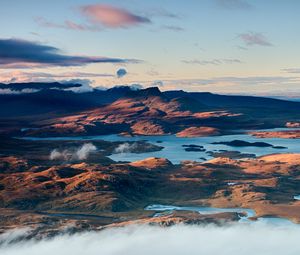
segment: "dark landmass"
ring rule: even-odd
[[[255,158],[256,156],[255,154],[247,153],[242,153],[238,151],[230,151],[224,150],[221,150],[217,151],[207,151],[207,153],[208,155],[216,158],[218,157],[234,159],[251,158]]]
[[[170,91],[162,92],[157,88],[149,88],[141,90],[133,90],[129,87],[122,86],[106,90],[95,89],[89,92],[76,93],[67,89],[78,88],[79,84],[41,83],[24,83],[20,84],[0,84],[2,87],[21,92],[16,94],[0,94],[0,132],[16,136],[66,136],[89,135],[117,134],[138,135],[152,135],[175,134],[181,137],[190,137],[227,134],[239,132],[235,130],[245,129],[252,130],[265,128],[284,127],[286,123],[300,119],[300,103],[260,97],[234,96],[217,95],[209,93],[196,93],[180,91]],[[34,93],[21,93],[25,89],[35,89]]]
[[[271,147],[275,149],[284,149],[287,147],[278,146],[274,146],[271,144],[263,142],[250,142],[239,140],[233,140],[233,141],[215,142],[211,143],[214,144],[218,144],[230,146],[235,147]]]
[[[202,146],[192,144],[190,145],[182,145],[182,148],[183,146],[185,151],[198,152],[203,152],[207,150]]]

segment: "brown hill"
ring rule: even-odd
[[[213,111],[208,107],[193,99],[187,98],[181,98],[169,99],[162,94],[157,88],[151,88],[140,91],[130,92],[126,97],[121,98],[106,106],[60,118],[56,118],[41,122],[39,122],[40,128],[26,131],[24,135],[53,135],[57,136],[62,135],[85,135],[115,133],[121,133],[125,132],[137,135],[160,135],[179,132],[191,126],[198,127],[202,127],[204,122],[208,127],[216,128],[229,127],[229,123],[236,122],[244,117],[240,114],[232,113],[225,111]],[[244,121],[239,121],[240,125],[243,125]]]

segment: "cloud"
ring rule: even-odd
[[[34,89],[26,89],[18,90],[6,89],[0,88],[0,95],[5,95],[18,94],[22,94],[35,93],[39,91],[40,90]]]
[[[67,89],[81,86],[81,83],[77,82],[79,83],[72,82],[74,83],[64,83],[66,84],[59,83],[53,82],[55,83],[20,83],[2,84],[0,82],[0,89],[9,89],[15,91],[21,91],[27,89],[32,89],[36,90],[45,89]]]
[[[59,49],[52,46],[45,45],[35,42],[25,40],[17,39],[0,39],[0,68],[30,68],[34,67],[57,66],[82,66],[87,64],[98,63],[137,63],[137,60],[131,60],[127,59],[115,58],[92,56],[77,56],[65,55],[61,53]]]
[[[129,153],[134,151],[138,148],[138,144],[136,143],[123,143],[119,145],[115,148],[114,153]]]
[[[246,10],[250,10],[254,8],[251,4],[244,0],[216,0],[214,1],[218,4],[217,5],[225,9],[233,10],[238,9]]]
[[[127,73],[126,69],[122,68],[121,68],[117,70],[116,74],[118,78],[121,78],[127,75]]]
[[[163,87],[164,85],[163,81],[157,80],[158,81],[154,81],[152,84],[152,86],[157,87]]]
[[[171,227],[165,228],[153,226],[129,226],[121,228],[114,228],[108,229],[98,232],[88,232],[72,235],[62,235],[49,239],[42,239],[41,241],[29,240],[17,243],[13,243],[1,247],[1,255],[37,255],[41,254],[46,255],[61,255],[65,254],[80,255],[85,254],[94,255],[98,254],[113,255],[129,254],[132,255],[151,255],[156,254],[161,255],[165,254],[180,255],[184,254],[195,255],[203,254],[208,255],[214,255],[218,254],[227,255],[280,255],[284,254],[289,255],[295,255],[300,253],[300,247],[299,240],[300,230],[299,226],[288,224],[280,226],[275,226],[260,222],[249,224],[237,224],[221,227],[213,225],[206,226],[186,225],[178,225]]]
[[[166,80],[162,81],[167,85],[171,83],[176,84],[181,84],[185,86],[209,85],[209,86],[213,85],[216,86],[222,84],[238,86],[243,85],[252,86],[259,85],[263,86],[264,85],[277,85],[282,86],[283,84],[288,85],[294,85],[292,84],[298,85],[300,82],[300,77],[295,77],[273,76],[264,76],[236,77],[229,76],[225,77],[216,77],[208,79],[188,79],[170,80]]]
[[[182,60],[182,62],[186,64],[201,65],[213,65],[230,64],[241,64],[242,62],[241,60],[237,59],[221,59],[203,60],[199,60],[196,59],[192,60]]]
[[[247,33],[239,34],[238,36],[246,45],[251,46],[257,45],[262,46],[273,46],[273,45],[263,34],[255,32],[251,32]]]
[[[161,8],[153,8],[155,9],[151,9],[147,10],[147,17],[160,17],[174,19],[178,19],[182,18],[182,16],[176,13],[171,12],[168,10]]]
[[[63,24],[61,24],[49,21],[42,17],[37,17],[36,16],[35,21],[39,26],[51,28],[57,28],[69,30],[82,31],[89,31],[94,32],[101,31],[101,28],[100,28],[96,26],[92,26],[83,24],[79,24],[69,20],[65,20]]]
[[[15,241],[21,238],[23,238],[29,235],[31,230],[33,230],[30,228],[19,228],[15,229],[12,229],[8,230],[5,232],[0,234],[0,249],[1,247],[2,246],[6,246]]]
[[[123,9],[109,5],[101,4],[96,4],[92,5],[88,5],[81,7],[81,12],[90,19],[89,20],[96,24],[101,24],[106,27],[111,28],[124,28],[134,26],[141,24],[151,23],[151,20],[149,18],[137,15],[130,12],[124,9]]]
[[[91,85],[92,83],[93,82],[88,79],[73,79],[69,80],[64,80],[59,82],[65,85],[80,84],[80,86],[73,86],[69,88],[63,89],[66,91],[72,91],[76,93],[92,92],[94,89]]]
[[[300,68],[285,68],[287,69],[283,69],[281,70],[287,73],[300,73]]]
[[[143,89],[143,85],[139,84],[130,84],[125,86],[131,87],[130,88],[130,89],[135,91]]]
[[[164,90],[182,90],[198,92],[207,92],[227,94],[234,94],[239,95],[243,94],[263,96],[274,96],[283,95],[296,97],[296,94],[299,98],[300,96],[299,88],[300,84],[300,76],[246,76],[242,77],[228,76],[225,77],[222,76],[218,77],[187,79],[174,79],[170,78],[162,79],[164,86]],[[136,82],[142,83],[145,87],[153,86],[153,80],[147,80],[141,81],[141,80]],[[285,88],[284,90],[281,88]]]
[[[176,32],[183,32],[185,29],[179,26],[169,25],[164,25],[166,26],[162,26],[162,28],[168,30]]]
[[[50,160],[60,160],[67,161],[80,160],[84,160],[88,158],[91,153],[96,151],[98,149],[91,143],[85,143],[85,144],[78,148],[74,150],[75,149],[66,149],[61,151],[57,149],[52,150],[49,157]]]
[[[13,71],[9,72],[4,72],[0,73],[0,82],[6,83],[19,82],[17,83],[23,82],[21,83],[28,82],[53,82],[61,79],[74,78],[89,78],[104,77],[108,78],[116,76],[112,74],[100,73],[78,72],[66,72],[58,73],[36,72],[32,72],[16,71]]]

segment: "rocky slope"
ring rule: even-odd
[[[222,110],[218,110],[212,111],[212,108],[204,105],[197,101],[192,99],[180,98],[169,99],[156,88],[150,88],[140,91],[132,92],[108,105],[65,117],[38,122],[39,128],[25,131],[23,135],[31,136],[35,135],[40,136],[81,135],[105,134],[116,133],[126,133],[132,135],[154,135],[173,134],[178,132],[189,133],[194,136],[201,135],[220,134],[231,130],[223,127],[229,127],[233,122],[240,126],[248,126],[254,125],[240,114]],[[196,130],[190,130],[191,126]]]
[[[300,130],[289,130],[287,131],[265,131],[251,132],[250,134],[256,137],[261,138],[276,138],[293,139],[299,139],[300,137]]]

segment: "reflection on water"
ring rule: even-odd
[[[295,200],[300,200],[300,195],[297,195],[295,196],[294,197]]]

